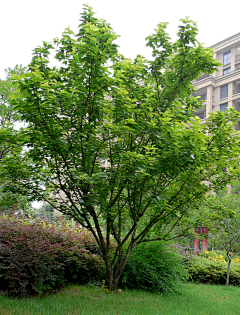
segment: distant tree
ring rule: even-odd
[[[5,70],[5,79],[0,79],[0,125],[1,127],[5,126],[9,126],[10,124],[14,124],[20,118],[17,112],[9,102],[10,98],[10,94],[14,91],[14,88],[12,79],[12,75],[20,74],[24,73],[25,69],[20,65],[20,66],[16,65],[13,69],[9,68]]]
[[[228,266],[227,273],[226,286],[230,285],[229,284],[229,280],[230,268],[232,261],[234,257],[240,254],[240,181],[234,181],[231,186],[231,189],[225,189],[218,193],[217,195],[213,196],[211,202],[209,202],[207,212],[208,210],[208,225],[211,231],[211,237],[214,241],[218,249],[224,250],[228,258]]]
[[[54,221],[54,210],[53,206],[49,205],[50,204],[46,204],[41,208],[40,212],[40,216],[41,215],[47,218],[47,220],[51,222]]]
[[[55,39],[53,44],[43,42],[43,46],[35,49],[33,57],[26,74],[15,76],[16,91],[12,98],[12,104],[28,124],[23,138],[27,147],[27,160],[21,161],[12,157],[5,161],[4,169],[9,175],[9,187],[41,200],[46,200],[56,209],[76,220],[94,234],[106,265],[107,277],[106,285],[110,291],[115,291],[120,277],[132,249],[140,243],[166,239],[182,218],[187,217],[189,209],[197,208],[198,204],[211,189],[225,184],[233,177],[238,166],[239,154],[238,139],[233,128],[233,122],[239,115],[232,108],[227,111],[214,114],[203,125],[199,118],[194,117],[194,111],[202,105],[197,98],[189,96],[195,91],[191,82],[203,73],[212,73],[218,64],[212,57],[213,52],[196,41],[197,29],[195,23],[188,19],[182,20],[178,34],[178,40],[173,44],[165,31],[167,23],[160,23],[154,33],[146,39],[148,45],[152,50],[153,61],[147,61],[143,56],[137,56],[134,60],[126,59],[118,53],[117,45],[113,43],[117,36],[106,21],[97,19],[88,5],[82,14],[79,31],[76,35],[69,29],[65,30],[61,39]],[[50,67],[49,62],[50,51],[55,47],[56,51],[55,58],[61,63],[60,67]],[[57,195],[53,198],[49,198],[49,190]],[[118,244],[115,248],[111,243],[112,238]],[[228,172],[223,174],[223,167],[228,167]],[[210,180],[211,186],[207,185]]]
[[[25,69],[21,65],[16,67],[12,69],[10,68],[5,70],[5,79],[1,80],[0,78],[0,168],[4,158],[7,158],[12,155],[17,156],[22,159],[23,157],[21,153],[22,151],[22,136],[24,135],[19,132],[20,117],[17,112],[10,103],[10,95],[14,90],[12,75],[20,74],[24,73]],[[30,205],[29,201],[27,196],[23,196],[18,193],[4,191],[9,181],[9,176],[1,168],[0,177],[0,210],[10,213],[15,213],[20,210],[22,210],[27,213],[29,211]]]
[[[218,235],[216,239],[216,240],[220,246],[224,249],[228,258],[228,268],[227,273],[226,286],[230,285],[229,284],[229,280],[230,268],[232,260],[234,257],[240,254],[240,214],[238,213],[233,216],[231,216],[227,215],[224,220],[219,221]]]

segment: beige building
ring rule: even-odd
[[[228,106],[232,106],[236,110],[240,112],[240,32],[210,47],[214,50],[214,58],[220,61],[222,65],[218,67],[218,71],[215,71],[212,75],[206,74],[193,82],[193,85],[198,89],[196,93],[204,102],[202,108],[197,110],[197,116],[203,120],[208,117],[210,113],[218,111],[226,111]],[[235,126],[238,131],[240,128],[240,122],[239,126]]]

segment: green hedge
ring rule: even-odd
[[[202,283],[221,284],[225,284],[226,282],[227,270],[228,262],[221,262],[212,260],[199,256],[195,256],[188,262],[187,267],[189,274],[189,279],[198,282]],[[232,262],[230,269],[230,284],[238,286],[240,285],[240,264]]]

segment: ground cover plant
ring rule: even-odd
[[[5,215],[0,215],[0,289],[10,295],[21,296],[30,296],[36,294],[41,294],[47,291],[51,291],[68,282],[79,282],[86,283],[92,280],[100,280],[103,275],[103,261],[99,254],[99,248],[91,233],[82,228],[78,225],[73,227],[68,223],[64,222],[49,224],[41,220],[27,219],[22,219]]]
[[[188,283],[183,285],[182,294],[154,294],[149,292],[125,290],[120,294],[105,293],[102,289],[84,286],[78,286],[74,285],[66,287],[60,292],[54,295],[29,299],[10,299],[0,295],[0,315],[69,315],[90,315],[94,314],[101,315],[160,315],[191,315],[195,314],[204,315],[239,315],[240,303],[239,299],[240,295],[240,288],[231,286],[229,287]]]

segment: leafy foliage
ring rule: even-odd
[[[1,128],[5,126],[9,126],[16,122],[20,118],[17,112],[9,102],[10,98],[10,94],[15,90],[12,80],[12,76],[17,74],[21,74],[24,73],[25,69],[20,65],[21,66],[17,66],[13,69],[9,68],[5,70],[5,74],[6,78],[2,80],[1,78],[0,81],[0,124]]]
[[[204,215],[207,225],[210,229],[210,240],[211,244],[214,244],[215,249],[224,250],[225,254],[228,258],[228,265],[227,280],[226,284],[228,287],[229,279],[229,274],[232,260],[240,253],[240,232],[239,228],[240,224],[240,211],[239,213],[240,201],[239,194],[240,184],[239,180],[231,181],[231,185],[221,190],[215,195],[210,198],[207,203],[204,204],[204,210],[203,208]]]
[[[20,196],[19,194],[15,194],[11,192],[4,192],[4,190],[3,189],[0,193],[0,211],[3,212],[10,214],[13,214],[19,211],[19,210],[23,210],[26,214],[30,208],[29,199],[27,196]]]
[[[99,250],[93,237],[86,231],[78,227],[72,227],[63,222],[60,224],[47,224],[43,221],[37,220],[24,220],[13,217],[5,216],[0,216],[0,287],[10,295],[15,295],[26,296],[43,293],[47,290],[51,290],[70,281],[86,283],[91,280],[99,280],[103,274],[103,262],[101,258],[98,254]]]
[[[190,97],[194,91],[191,81],[197,78],[203,73],[212,73],[219,64],[212,58],[213,52],[196,41],[197,29],[196,24],[189,19],[181,20],[178,33],[178,40],[172,43],[166,31],[167,23],[160,23],[153,34],[146,38],[147,44],[152,50],[153,61],[147,61],[143,56],[138,56],[133,60],[127,59],[120,55],[114,40],[118,37],[107,22],[96,18],[91,7],[85,5],[77,35],[67,28],[60,39],[56,39],[51,43],[43,42],[43,46],[35,49],[26,73],[15,77],[15,90],[11,103],[28,125],[23,136],[24,142],[28,149],[25,160],[11,157],[5,159],[2,168],[9,178],[9,187],[40,200],[46,200],[55,208],[73,218],[93,233],[99,247],[106,265],[108,290],[114,291],[132,249],[141,242],[166,239],[174,228],[192,209],[196,208],[207,192],[226,183],[235,173],[239,159],[238,139],[233,128],[233,121],[238,117],[238,113],[231,109],[224,113],[220,112],[211,115],[203,126],[199,118],[194,118],[194,113],[201,105],[196,97]],[[55,57],[59,62],[59,68],[49,66],[49,56],[52,49],[55,53]],[[112,256],[111,240],[112,236],[118,244]],[[56,194],[54,198],[49,198],[49,192]],[[228,167],[228,173],[223,173],[223,167]],[[211,186],[207,185],[210,180]]]
[[[239,196],[240,182],[235,180],[227,190],[219,192],[218,196],[217,194],[209,205],[211,213],[210,215],[212,232],[211,238],[214,239],[216,245],[219,249],[223,250],[227,253],[230,252],[234,254],[232,258],[240,252],[240,233],[239,229],[240,221],[240,194]]]
[[[223,252],[217,251],[211,250],[213,251],[208,251],[200,252],[199,254],[200,256],[211,260],[220,262],[224,262],[228,261],[227,255]],[[239,258],[236,260],[234,261],[239,262]]]
[[[227,268],[228,262],[224,261],[217,261],[199,256],[194,256],[189,262],[187,266],[190,277],[190,281],[191,280],[202,283],[225,284],[227,277]],[[231,268],[230,272],[230,276],[231,284],[238,286],[240,285],[240,264],[233,262]]]
[[[22,139],[23,135],[19,130],[17,133],[17,129],[19,129],[20,117],[17,112],[10,103],[10,95],[15,89],[13,82],[12,76],[18,74],[24,73],[25,69],[21,66],[17,66],[13,69],[9,68],[5,70],[6,78],[3,80],[0,79],[0,167],[4,158],[11,156],[17,157],[21,156],[21,160],[23,159],[22,150]],[[14,190],[10,192],[3,190],[8,183],[9,177],[7,172],[6,174],[2,168],[0,175],[0,211],[4,211],[9,213],[13,213],[17,211],[21,210],[27,213],[30,207],[29,197],[21,195]]]
[[[120,279],[119,286],[123,288],[143,290],[154,292],[175,292],[179,290],[180,282],[188,279],[188,274],[183,263],[180,258],[164,245],[163,242],[156,242],[148,244],[142,244],[135,248],[133,250]]]

